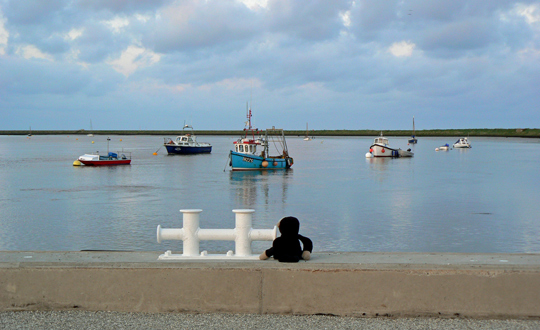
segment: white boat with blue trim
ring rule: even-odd
[[[261,131],[252,128],[251,123],[251,110],[248,110],[246,128],[244,129],[245,135],[236,141],[234,141],[234,150],[231,150],[229,156],[230,161],[229,164],[233,171],[266,170],[289,169],[293,164],[293,158],[289,156],[287,146],[283,129],[272,128]],[[270,151],[270,146],[274,147]]]
[[[374,143],[371,146],[368,153],[366,154],[366,158],[377,157],[391,157],[395,158],[400,157],[413,157],[414,153],[410,149],[406,150],[391,148],[389,142],[387,138],[383,136],[382,131],[380,136],[374,139]]]
[[[471,148],[471,146],[470,142],[469,142],[467,137],[466,137],[458,139],[453,145],[453,148]]]

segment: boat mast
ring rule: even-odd
[[[251,119],[252,116],[251,109],[248,102],[246,102],[246,116],[248,120],[245,123],[248,127],[246,131],[246,138],[247,136],[247,131],[250,131],[252,135],[253,140],[255,140],[255,132],[252,128]]]

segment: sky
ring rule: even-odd
[[[540,1],[474,0],[387,0],[381,1],[297,0],[0,0],[0,130],[61,130],[84,129],[107,130],[180,130],[185,122],[200,130],[237,130],[245,128],[247,106],[253,110],[252,127],[297,129],[341,129],[409,130],[414,116],[416,129],[487,128],[540,128]]]

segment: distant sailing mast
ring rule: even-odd
[[[90,120],[90,133],[86,135],[88,136],[91,137],[95,136],[93,135],[92,120]]]
[[[415,130],[414,115],[413,117],[413,131],[412,135],[410,139],[408,139],[408,143],[416,144],[417,142],[417,140],[415,136]]]
[[[309,136],[308,123],[306,123],[306,134],[304,140],[305,141],[310,141],[311,139]]]

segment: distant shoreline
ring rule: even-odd
[[[512,128],[510,129],[442,129],[420,130],[416,130],[416,137],[460,136],[489,137],[509,137],[540,138],[540,128],[528,128],[520,129]],[[32,135],[86,135],[90,133],[97,135],[148,135],[175,136],[185,134],[187,131],[177,130],[98,130],[90,131],[82,130],[32,130]],[[309,136],[377,136],[381,134],[381,130],[309,130]],[[238,130],[195,130],[191,133],[198,135],[231,135],[235,136],[242,135],[244,131]],[[382,130],[384,136],[411,136],[412,130]],[[0,135],[28,135],[29,130],[0,130]],[[306,132],[303,130],[285,130],[286,136],[305,136]]]

